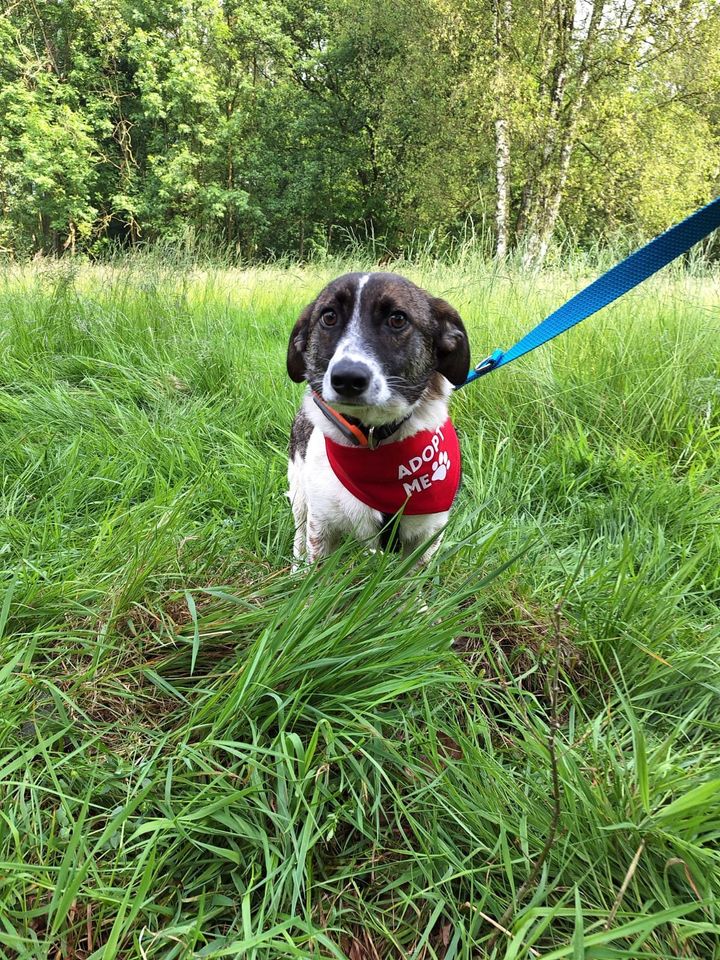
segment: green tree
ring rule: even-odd
[[[349,236],[376,239],[393,251],[447,243],[478,222],[501,257],[516,246],[530,259],[543,260],[560,234],[590,244],[613,232],[654,233],[709,197],[718,179],[720,116],[720,0],[634,0],[619,7],[610,0],[534,0],[522,5],[512,0],[327,0],[311,5],[292,0],[67,0],[5,0],[0,19],[0,249],[10,254],[100,251],[111,240],[131,244],[194,232],[250,258],[343,246]]]

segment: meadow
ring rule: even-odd
[[[225,269],[147,255],[99,266],[60,261],[6,267],[0,282],[0,957],[38,960],[344,957],[354,960],[720,958],[720,369],[720,274],[698,269],[668,271],[565,336],[455,396],[452,407],[464,454],[464,485],[440,552],[427,569],[349,544],[316,570],[290,573],[292,526],[285,481],[287,436],[302,391],[283,370],[288,332],[301,308],[330,277],[362,261]],[[532,274],[467,258],[395,267],[456,305],[468,324],[475,360],[513,341],[594,275],[592,263]]]

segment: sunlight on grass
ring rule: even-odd
[[[310,574],[290,574],[292,523],[285,495],[286,437],[301,392],[283,372],[287,335],[300,309],[344,263],[224,270],[141,257],[96,268],[63,263],[9,269],[0,285],[2,515],[0,519],[0,694],[0,953],[33,958],[346,957],[354,958],[712,957],[719,951],[720,694],[720,361],[717,275],[670,271],[554,343],[456,396],[452,407],[464,453],[464,485],[440,554],[427,571],[348,545]],[[515,339],[589,279],[586,265],[531,277],[461,258],[459,263],[396,267],[457,305],[469,327],[475,360]],[[555,825],[550,728],[555,723],[560,817]],[[549,834],[553,843],[535,882],[522,891]],[[554,666],[559,668],[557,717],[550,696]]]

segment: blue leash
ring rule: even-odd
[[[547,342],[593,314],[626,293],[687,251],[698,242],[720,226],[720,196],[629,256],[597,279],[541,322],[506,352],[496,350],[473,369],[463,383],[454,388],[460,389],[484,375],[505,365]]]

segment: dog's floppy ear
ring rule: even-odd
[[[463,323],[457,311],[447,301],[437,298],[432,301],[433,311],[437,326],[436,341],[436,369],[454,385],[462,384],[467,376],[470,364],[470,351],[468,337]]]
[[[313,300],[302,312],[294,326],[290,336],[287,355],[287,371],[291,379],[298,383],[304,381],[306,376],[304,355],[307,343],[309,322],[314,304]]]

